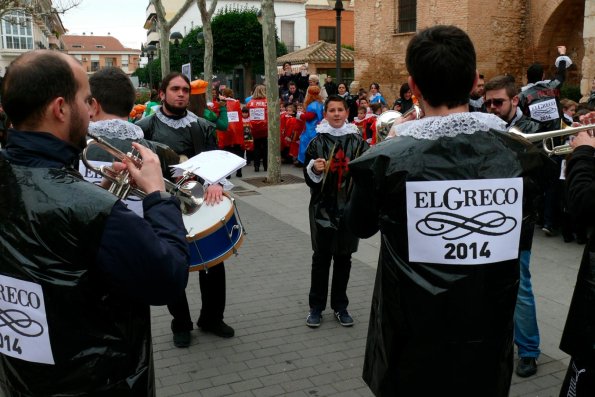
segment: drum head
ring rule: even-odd
[[[233,215],[233,204],[230,198],[225,194],[221,202],[212,206],[203,203],[198,211],[191,215],[183,215],[183,221],[187,231],[187,240],[191,241],[195,239],[203,237],[213,232],[223,226],[226,221]]]

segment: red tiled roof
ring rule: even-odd
[[[121,44],[119,40],[112,36],[77,35],[64,35],[62,37],[67,51],[77,52],[78,51],[106,52],[123,51],[141,51],[134,49],[126,48]]]
[[[319,41],[305,48],[282,56],[277,58],[277,65],[283,65],[284,62],[299,63],[322,63],[335,62],[336,58],[336,44],[332,44],[323,41]],[[354,63],[354,51],[345,48],[341,48],[341,62]]]

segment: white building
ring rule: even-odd
[[[307,45],[307,28],[305,4],[307,0],[274,0],[275,20],[278,35],[281,41],[285,43],[289,52],[305,48]],[[184,36],[194,28],[202,25],[200,14],[197,6],[193,5],[171,30],[171,32],[179,32]],[[218,0],[215,14],[226,7],[251,8],[260,9],[261,1],[257,0],[231,1],[229,0]],[[207,8],[208,10],[212,1],[207,1]]]
[[[0,46],[0,69],[4,75],[4,69],[17,57],[26,52],[37,49],[51,49],[60,50],[65,47],[60,37],[66,32],[58,13],[53,12],[51,0],[39,0],[32,5],[26,8],[10,8],[3,10],[0,19],[0,33],[1,37]]]

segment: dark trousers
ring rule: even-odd
[[[262,159],[262,163],[265,171],[267,170],[268,162],[268,141],[267,136],[263,138],[254,138],[254,165],[255,169],[259,169]]]
[[[331,308],[335,311],[343,310],[347,308],[349,301],[346,292],[350,274],[351,264],[351,255],[335,255],[328,253],[314,252],[312,257],[311,286],[309,296],[309,302],[310,308],[322,311],[326,308],[331,260],[333,260],[333,271],[331,287]]]
[[[587,362],[579,361],[573,357],[570,362],[559,396],[562,397],[590,397],[595,396],[595,367],[587,365]]]
[[[200,315],[197,324],[199,327],[204,325],[215,324],[223,320],[223,313],[225,308],[226,296],[225,269],[223,262],[205,271],[203,270],[199,271],[199,282],[201,293],[201,299],[202,303]],[[168,309],[173,318],[171,326],[173,332],[188,331],[193,329],[193,325],[186,295],[185,293],[175,301],[167,305]]]

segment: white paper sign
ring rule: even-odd
[[[0,353],[31,362],[47,364],[54,364],[54,360],[49,337],[49,331],[42,287],[38,284],[6,276],[0,275]]]
[[[79,171],[86,181],[99,185],[102,179],[102,175],[92,170],[87,169],[82,161],[79,162]],[[128,206],[128,208],[132,211],[141,217],[144,217],[144,215],[142,203],[142,199],[135,196],[130,196],[125,200],[122,201]],[[95,167],[98,168],[102,166],[110,166],[113,164],[109,162],[95,161],[87,161]]]
[[[521,178],[502,179],[406,182],[409,261],[414,262],[461,265],[472,265],[492,263],[517,258],[522,219],[523,186]]]
[[[265,109],[263,108],[250,108],[249,110],[250,116],[250,120],[255,121],[260,121],[265,120]]]
[[[227,176],[246,165],[246,160],[232,153],[221,150],[204,151],[182,163],[172,166],[174,177],[182,176],[186,171],[192,173],[204,179],[207,183],[212,184],[219,182]]]
[[[229,122],[239,122],[240,120],[238,111],[232,111],[227,113],[228,121]]]
[[[553,120],[560,118],[557,105],[554,98],[548,100],[536,103],[529,105],[529,109],[531,118],[537,121],[542,122]]]

